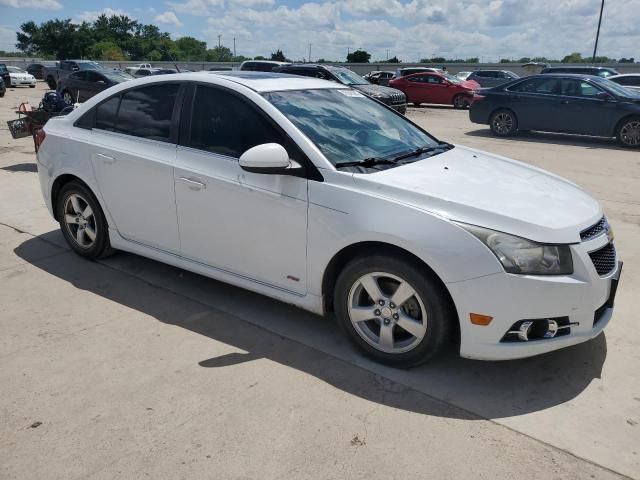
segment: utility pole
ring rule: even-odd
[[[604,6],[604,0],[602,0],[597,31],[594,48],[592,60],[593,63],[595,63],[599,37],[602,19]]]
[[[222,35],[219,34],[218,37],[218,47],[221,47],[221,39]]]
[[[309,53],[308,60],[310,64],[311,62],[311,48],[312,44],[310,42],[309,44]]]
[[[389,50],[387,47],[386,52],[386,59],[388,63],[389,57]]]
[[[237,38],[233,37],[233,53],[234,59],[237,55],[236,54],[236,39]]]

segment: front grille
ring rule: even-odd
[[[391,94],[391,104],[401,104],[406,103],[406,98],[404,94],[402,93],[395,93]]]
[[[604,276],[612,272],[615,268],[616,252],[613,244],[609,243],[600,249],[589,253],[591,259],[599,276]]]
[[[592,226],[584,230],[580,233],[581,241],[589,240],[607,232],[609,227],[606,218],[602,217],[599,222]]]

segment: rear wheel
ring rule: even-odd
[[[34,85],[29,85],[30,88],[35,88],[36,87],[35,83]]]
[[[418,107],[422,104],[419,102],[413,102],[413,106],[416,107]]]
[[[459,94],[454,97],[453,102],[454,108],[459,109],[468,109],[470,105],[470,102],[468,98],[464,95]]]
[[[62,94],[64,102],[68,105],[72,105],[74,103],[72,94],[67,90],[64,90]]]
[[[515,115],[511,110],[502,109],[493,113],[490,119],[490,128],[494,135],[501,137],[506,137],[514,135],[517,131],[517,119]]]
[[[623,146],[629,148],[640,148],[640,117],[631,117],[624,120],[619,124],[616,134],[618,143]]]
[[[103,212],[97,200],[88,187],[77,181],[71,181],[63,186],[58,196],[57,207],[57,215],[63,235],[71,248],[79,255],[89,259],[94,259],[109,255],[112,251],[109,243],[108,232],[108,226]]]
[[[391,256],[375,255],[356,259],[349,263],[339,275],[334,291],[335,311],[339,323],[354,344],[370,357],[382,363],[400,367],[411,367],[427,361],[440,353],[444,346],[453,321],[446,294],[438,282],[404,259]]]

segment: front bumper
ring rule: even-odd
[[[461,357],[484,360],[507,360],[534,356],[587,341],[599,335],[611,319],[613,312],[613,301],[622,265],[617,256],[615,269],[603,276],[598,275],[589,254],[607,245],[608,241],[606,234],[593,240],[571,246],[575,272],[569,276],[535,276],[515,275],[504,272],[464,281],[447,284],[459,315],[461,336],[460,353]],[[568,334],[556,337],[514,342],[503,342],[506,333],[517,322],[522,320],[554,318],[567,317],[572,326]],[[471,324],[470,313],[492,316],[493,320],[486,326]]]

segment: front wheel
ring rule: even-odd
[[[354,344],[374,360],[397,367],[411,367],[427,361],[441,352],[446,342],[453,320],[447,296],[440,284],[421,269],[416,268],[408,261],[399,257],[375,255],[356,259],[349,263],[340,274],[336,283],[334,295],[335,312],[339,323]]]
[[[470,102],[468,98],[464,95],[456,95],[453,100],[453,104],[454,108],[459,109],[468,109],[470,105]]]
[[[490,119],[490,128],[494,135],[501,137],[506,137],[514,135],[517,131],[517,119],[515,115],[512,111],[504,109],[494,112]]]
[[[63,235],[71,248],[79,255],[89,259],[94,259],[106,256],[112,252],[109,241],[107,221],[97,200],[88,187],[78,181],[72,181],[63,186],[58,196],[57,207],[57,215]]]
[[[616,134],[618,143],[623,146],[629,148],[640,148],[640,117],[632,117],[622,121],[618,127]]]
[[[68,105],[73,105],[73,97],[71,93],[67,90],[64,90],[62,95],[63,97],[63,101]]]

